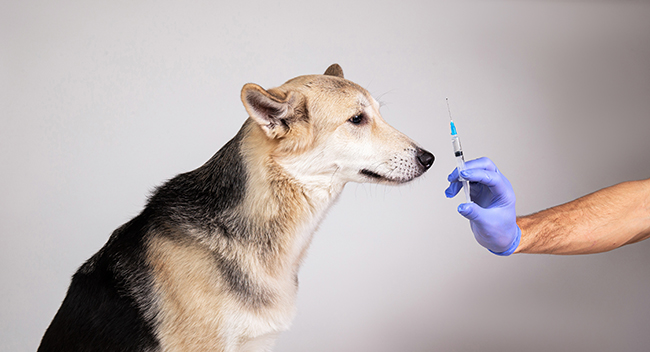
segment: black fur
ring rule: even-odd
[[[240,144],[245,125],[238,134],[218,151],[207,163],[195,170],[175,177],[156,190],[141,214],[115,231],[103,248],[83,265],[74,276],[64,301],[42,339],[38,352],[57,351],[156,351],[160,349],[155,336],[157,310],[151,269],[147,264],[145,256],[148,237],[153,233],[167,234],[175,240],[184,241],[175,230],[185,225],[204,230],[212,236],[221,236],[224,241],[251,241],[241,228],[242,220],[234,217],[232,209],[241,202],[245,193],[247,175],[240,151]],[[269,299],[249,280],[247,275],[236,263],[227,261],[223,258],[215,258],[229,285],[244,298],[253,296],[256,304],[266,304]]]
[[[191,172],[179,175],[160,187],[151,197],[147,206],[158,216],[157,222],[176,225],[189,224],[210,232],[224,228],[226,237],[238,234],[230,228],[229,211],[241,202],[245,193],[246,181],[247,176],[240,152],[240,144],[244,127],[238,134],[226,144],[203,166]]]
[[[248,273],[242,270],[241,266],[236,261],[227,259],[223,257],[216,257],[215,259],[221,269],[222,275],[228,284],[230,289],[245,303],[252,308],[259,308],[271,304],[274,298],[271,293],[266,291],[254,283],[249,277]]]
[[[148,216],[144,213],[114,232],[111,238],[104,248],[83,265],[73,277],[70,287],[61,307],[46,332],[39,347],[38,352],[55,351],[131,351],[156,350],[157,345],[153,332],[152,323],[145,320],[142,312],[138,308],[137,303],[130,291],[133,285],[140,285],[147,290],[151,288],[151,279],[142,272],[144,265],[142,256],[143,248],[143,239],[146,229]]]

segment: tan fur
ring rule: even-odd
[[[241,156],[247,167],[248,176],[245,197],[236,209],[248,231],[255,234],[256,242],[243,242],[193,228],[158,229],[148,244],[147,258],[154,274],[154,289],[157,296],[157,335],[164,351],[268,351],[277,334],[288,328],[294,314],[298,270],[318,225],[347,182],[371,182],[367,176],[360,175],[357,164],[387,176],[382,182],[389,183],[405,182],[420,175],[393,163],[393,158],[414,163],[414,142],[388,125],[381,117],[378,104],[364,88],[344,79],[340,67],[327,69],[332,76],[315,75],[298,77],[268,91],[255,84],[246,84],[242,91],[242,99],[250,117],[243,127]],[[251,289],[259,296],[257,301],[248,300],[229,288],[218,264],[219,260],[236,263],[242,272],[254,285]],[[349,123],[347,119],[361,113],[367,116],[367,125],[355,126]],[[379,161],[361,165],[370,155]],[[267,119],[266,113],[272,113],[276,119]]]
[[[270,225],[282,228],[282,236],[275,238],[266,253],[260,253],[258,249],[244,247],[235,242],[206,241],[202,243],[174,240],[173,237],[183,238],[183,233],[176,236],[155,236],[149,247],[148,258],[155,274],[155,286],[159,295],[160,325],[157,332],[165,351],[232,351],[259,350],[260,345],[270,345],[277,333],[287,329],[294,314],[293,303],[297,287],[295,280],[300,262],[311,239],[312,229],[307,230],[305,222],[312,211],[307,196],[296,182],[289,178],[269,156],[278,142],[260,137],[261,131],[256,125],[249,124],[243,152],[251,167],[250,188],[240,210],[242,214],[246,214],[253,226],[262,229]],[[247,307],[231,294],[220,277],[214,263],[213,252],[221,253],[226,252],[234,253],[235,259],[246,263],[247,273],[258,282],[262,283],[274,303],[261,309]]]
[[[159,295],[160,323],[157,333],[164,351],[240,351],[243,346],[269,334],[286,329],[293,314],[292,310],[283,309],[291,298],[284,294],[282,285],[275,282],[268,282],[268,288],[272,290],[277,304],[275,308],[256,311],[243,308],[236,298],[231,295],[217,273],[210,250],[194,243],[181,243],[158,236],[151,242],[149,252],[150,264],[156,273],[155,286]]]

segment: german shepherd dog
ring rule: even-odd
[[[324,74],[297,77],[276,88],[266,90],[255,84],[245,84],[240,96],[249,116],[238,133],[201,167],[173,178],[155,191],[140,214],[113,232],[106,245],[80,267],[74,275],[65,299],[42,339],[39,351],[269,351],[277,335],[288,328],[294,314],[298,271],[316,228],[347,182],[403,183],[422,175],[432,164],[435,157],[386,123],[381,117],[378,104],[364,88],[345,79],[340,65],[334,64]]]

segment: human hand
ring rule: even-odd
[[[485,157],[465,162],[466,169],[460,173],[463,178],[470,181],[470,192],[473,203],[464,203],[459,205],[458,210],[460,214],[470,220],[470,225],[477,242],[495,254],[506,256],[511,254],[517,249],[521,236],[521,231],[517,225],[515,205],[516,200],[513,188],[507,179],[490,159]],[[459,180],[458,168],[454,170],[448,177],[450,184],[445,193],[448,198],[454,197],[462,189],[462,184]]]

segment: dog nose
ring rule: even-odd
[[[425,168],[425,170],[429,169],[433,163],[435,159],[434,155],[431,153],[423,149],[419,148],[417,148],[417,159],[420,164]]]

